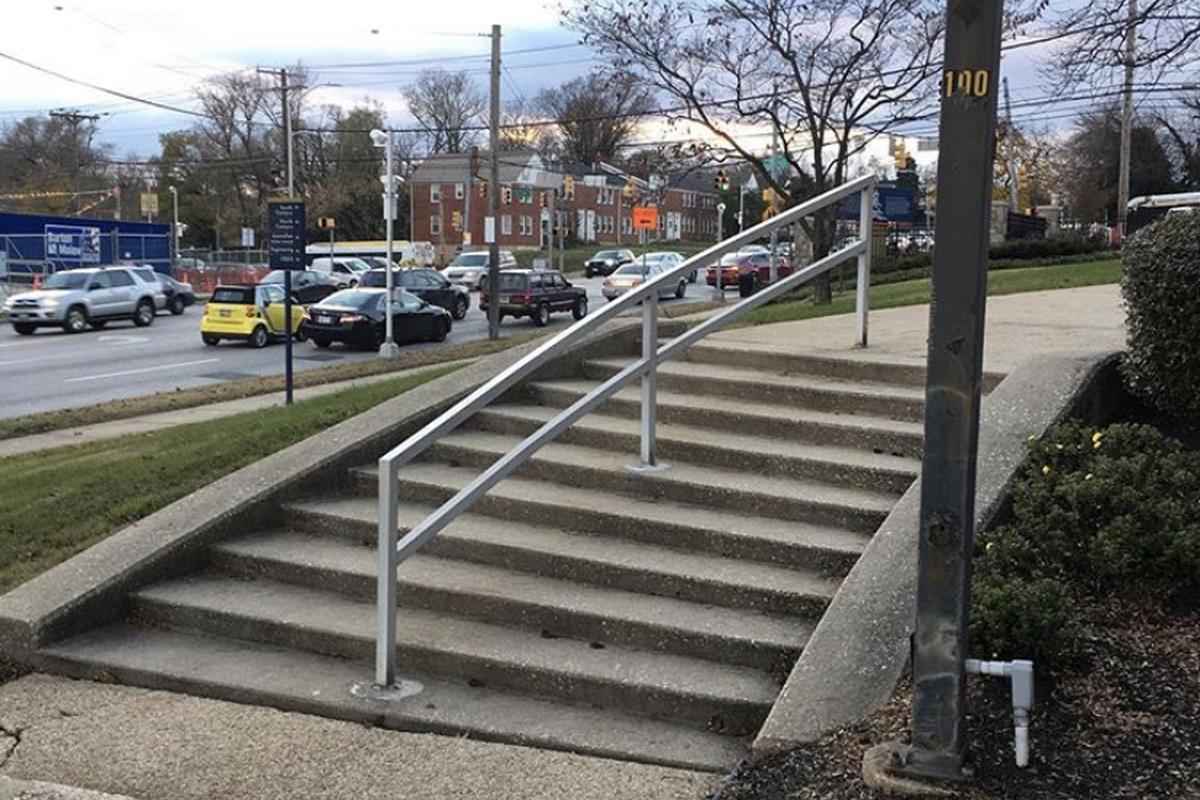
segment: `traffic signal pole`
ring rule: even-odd
[[[499,259],[500,255],[499,184],[499,133],[500,111],[500,65],[501,27],[493,24],[491,34],[490,117],[490,187],[488,195],[488,206],[491,219],[491,239],[489,245],[488,287],[489,291],[488,318],[489,339],[499,339]]]

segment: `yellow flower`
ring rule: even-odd
[[[1085,475],[1085,481],[1088,481],[1093,479],[1093,474],[1089,473]]]
[[[1030,434],[1028,437],[1028,441],[1032,441],[1035,440],[1036,436],[1034,434]]]
[[[1093,443],[1097,443],[1103,438],[1104,434],[1098,431],[1093,434],[1092,439]]]
[[[1051,469],[1049,465],[1045,465],[1042,469],[1042,473],[1043,475],[1047,475],[1050,473]]]
[[[1102,446],[1102,441],[1098,440],[1096,440],[1093,445],[1094,449],[1098,449]]]
[[[985,547],[985,552],[990,552],[993,548],[995,543],[993,542],[988,542]]]
[[[1056,447],[1056,449],[1060,451],[1064,449],[1064,446],[1061,444],[1057,444]]]

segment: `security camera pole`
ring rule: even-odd
[[[370,134],[373,145],[385,151],[385,167],[384,215],[387,241],[386,252],[385,287],[385,341],[380,345],[379,354],[382,358],[397,358],[400,353],[398,345],[394,341],[393,296],[393,246],[395,205],[395,180],[393,162],[393,137],[391,129],[385,131],[374,129]]]

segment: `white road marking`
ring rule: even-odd
[[[150,341],[149,337],[114,334],[102,335],[96,340],[99,342],[120,345],[142,343]]]
[[[64,383],[70,383],[106,379],[169,369],[174,369],[218,362],[220,358],[209,359],[177,363],[110,373],[65,379]]]

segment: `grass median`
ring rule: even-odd
[[[440,366],[415,374],[347,389],[285,407],[274,407],[152,433],[67,447],[4,459],[0,464],[0,594],[20,584],[115,532],[221,477],[411,389],[453,371],[457,366]]]

